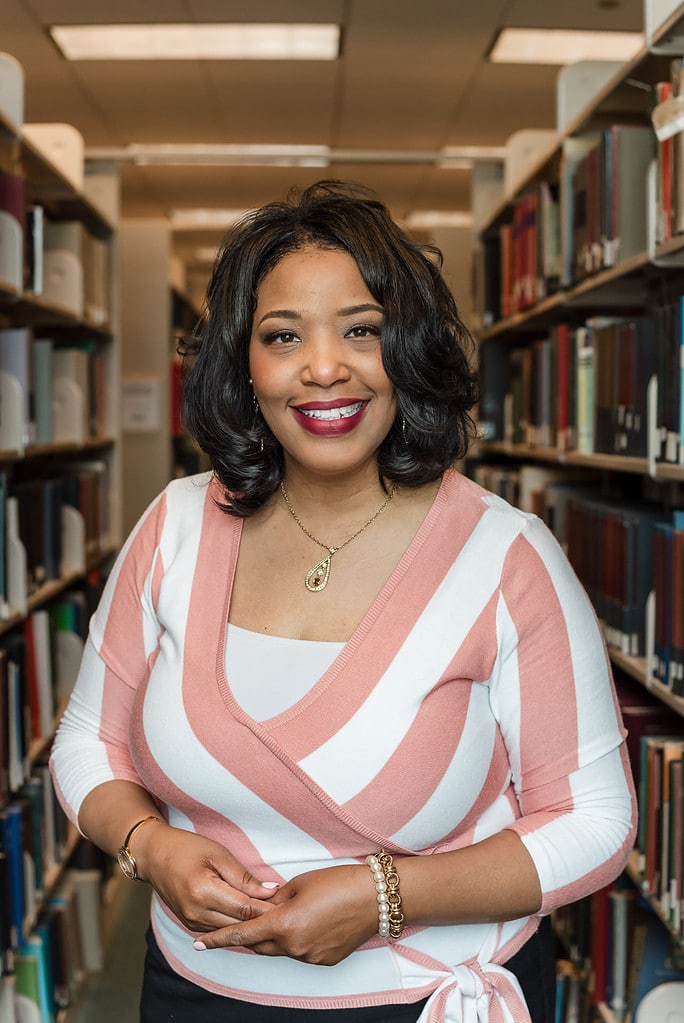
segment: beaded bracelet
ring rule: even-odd
[[[402,902],[399,888],[400,879],[393,862],[393,857],[382,848],[377,854],[368,856],[365,861],[371,870],[376,889],[378,905],[378,936],[383,937],[399,938],[403,932],[404,917],[402,910]]]

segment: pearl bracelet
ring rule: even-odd
[[[399,938],[403,932],[404,917],[402,911],[402,903],[399,887],[400,881],[399,876],[393,864],[393,857],[382,849],[377,854],[368,856],[365,861],[371,870],[376,889],[378,906],[378,936],[385,937]]]

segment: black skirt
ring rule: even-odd
[[[150,927],[147,933],[147,945],[141,1001],[141,1023],[221,1023],[353,1023],[416,1023],[427,999],[405,1005],[379,1005],[338,1010],[298,1009],[254,1004],[209,992],[175,973],[162,955]],[[516,975],[524,994],[533,1023],[553,1023],[555,992],[555,946],[549,919],[545,917],[541,921],[539,929],[505,965]]]

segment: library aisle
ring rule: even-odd
[[[149,917],[150,887],[142,884],[119,884],[112,902],[105,940],[104,968],[90,978],[75,1010],[69,1013],[68,1023],[139,1023],[139,999],[145,950],[145,933]]]

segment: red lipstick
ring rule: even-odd
[[[368,402],[355,399],[341,398],[325,402],[307,402],[297,406],[291,406],[292,411],[298,423],[308,432],[317,436],[326,437],[332,437],[344,435],[354,430],[363,418]]]

